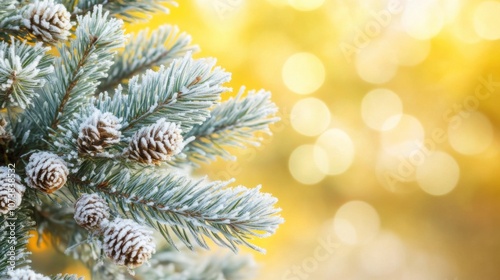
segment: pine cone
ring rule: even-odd
[[[4,119],[0,119],[0,145],[5,145],[14,138],[13,137],[7,130],[6,127],[7,127],[7,123]]]
[[[18,208],[21,203],[23,195],[25,191],[25,187],[22,183],[21,179],[18,175],[14,173],[14,170],[6,167],[0,167],[0,213],[7,214],[10,210],[14,210]]]
[[[106,226],[103,233],[104,237],[103,244],[104,253],[117,264],[126,266],[132,269],[141,265],[149,260],[155,251],[155,244],[152,236],[152,232],[145,227],[140,225],[132,220],[117,218]]]
[[[99,194],[93,193],[95,194],[84,194],[76,201],[75,205],[75,209],[74,218],[77,224],[83,227],[92,232],[100,231],[103,223],[106,223],[110,215],[108,206],[105,200],[98,195]]]
[[[7,274],[9,278],[7,279],[16,280],[50,280],[50,278],[41,274],[39,274],[32,270],[28,267],[22,267],[24,268],[20,268],[13,270],[9,270]]]
[[[83,154],[90,154],[92,155],[103,152],[105,147],[119,142],[121,136],[119,120],[112,114],[107,112],[103,114],[98,110],[85,121],[81,124],[79,136],[77,142],[78,151]]]
[[[69,171],[64,161],[56,155],[48,152],[39,152],[31,155],[29,162],[26,167],[26,176],[27,174],[26,182],[29,187],[39,190],[48,194],[50,194],[64,186],[66,182]]]
[[[31,33],[41,38],[44,42],[53,43],[66,40],[70,33],[69,31],[72,27],[70,20],[71,15],[66,9],[64,5],[56,3],[52,0],[45,0],[41,2],[37,0],[36,2],[30,4],[23,14],[23,24],[29,29]]]
[[[181,152],[183,148],[183,138],[181,134],[182,132],[177,124],[166,122],[165,119],[160,119],[154,124],[143,128],[134,135],[129,145],[128,152],[129,158],[142,163],[153,164],[159,164],[163,161],[170,160],[172,156]]]

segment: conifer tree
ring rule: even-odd
[[[192,59],[192,53],[198,49],[187,34],[179,32],[176,26],[165,25],[151,32],[144,30],[135,35],[124,34],[123,23],[141,20],[143,15],[154,12],[166,12],[175,2],[168,0],[129,1],[125,0],[0,0],[0,177],[0,279],[79,279],[77,275],[45,276],[31,268],[27,244],[33,232],[49,238],[48,242],[63,253],[84,263],[92,273],[92,279],[251,279],[254,274],[253,259],[230,253],[226,256],[199,254],[200,250],[221,246],[236,252],[242,245],[263,252],[252,240],[274,234],[282,220],[274,197],[260,191],[260,187],[232,186],[233,181],[211,181],[207,178],[195,179],[190,171],[217,158],[233,159],[228,147],[245,147],[259,144],[259,133],[270,133],[269,125],[276,121],[277,108],[266,91],[240,91],[235,97],[223,102],[220,96],[232,90],[226,86],[231,76],[211,59]]]

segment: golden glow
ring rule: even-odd
[[[288,0],[288,3],[295,9],[301,11],[310,11],[316,9],[317,9],[323,5],[325,0]]]
[[[366,94],[362,100],[361,109],[362,118],[366,125],[375,130],[381,131],[392,129],[397,126],[401,118],[403,111],[403,106],[401,100],[397,94],[387,89],[380,88],[371,91]]]
[[[406,257],[405,246],[398,236],[391,232],[381,231],[374,240],[361,249],[360,260],[361,268],[368,274],[373,277],[381,277],[390,275],[405,265]]]
[[[407,192],[409,187],[404,184],[414,181],[416,179],[415,174],[416,168],[405,158],[400,155],[399,156],[395,155],[385,152],[381,152],[378,156],[375,167],[377,179],[379,184],[383,186],[387,191],[392,192]]]
[[[290,156],[289,161],[289,170],[294,179],[303,184],[312,185],[318,183],[325,178],[325,174],[314,164],[314,153],[315,147],[312,145],[302,145],[294,150]]]
[[[351,201],[341,206],[337,211],[334,218],[334,230],[339,239],[344,243],[353,245],[366,243],[376,236],[380,228],[380,219],[376,210],[369,204],[363,201]]]
[[[355,64],[358,75],[364,81],[375,84],[382,84],[388,82],[397,74],[398,66],[395,62],[390,44],[383,42],[373,42],[369,45],[360,51],[356,57]]]
[[[467,155],[475,155],[483,152],[493,143],[493,128],[489,119],[481,113],[475,112],[471,113],[463,112],[467,117],[460,118],[460,123],[456,122],[450,123],[448,130],[450,145],[459,153]]]
[[[324,102],[319,99],[315,98],[308,98],[298,101],[293,107],[291,113],[292,118],[291,119],[292,126],[295,130],[301,134],[308,136],[315,136],[321,134],[327,128],[330,123],[330,112],[328,108]]]
[[[496,1],[485,1],[480,3],[476,9],[474,15],[474,28],[478,36],[484,39],[489,40],[496,40],[500,38],[500,16],[499,18],[500,10],[500,3]]]
[[[273,84],[280,85],[282,80],[273,78],[282,70],[281,64],[282,65],[290,55],[294,53],[293,48],[293,43],[287,37],[280,33],[274,32],[263,32],[256,36],[250,47],[251,50],[250,54],[252,57],[251,64],[255,67],[257,75],[262,79],[268,80]]]
[[[287,5],[287,0],[268,0],[266,1],[273,5],[278,6],[282,6]]]
[[[418,184],[426,193],[437,196],[444,195],[452,191],[457,185],[460,175],[460,170],[458,165],[454,158],[448,154],[443,152],[438,151],[426,157],[423,163],[417,167],[416,175]]]
[[[322,172],[329,175],[338,175],[345,172],[351,165],[353,161],[355,153],[355,148],[349,135],[340,129],[330,129],[322,134],[317,140],[314,151],[314,158],[317,165]]]
[[[291,0],[198,0],[181,2],[169,15],[157,14],[151,22],[126,24],[127,33],[168,23],[178,24],[180,30],[192,35],[193,42],[202,48],[194,57],[215,57],[219,66],[232,73],[232,93],[224,93],[223,98],[233,95],[244,84],[249,89],[268,89],[280,110],[281,122],[272,127],[273,137],[266,137],[262,147],[230,150],[239,153],[237,162],[218,161],[203,166],[198,174],[208,174],[215,179],[237,178],[237,183],[250,187],[262,182],[263,190],[278,198],[285,222],[273,237],[253,240],[268,251],[266,255],[254,254],[261,267],[258,280],[312,279],[317,280],[346,279],[497,279],[500,271],[496,263],[500,232],[495,224],[500,214],[499,176],[500,150],[500,36],[499,0],[324,0],[319,7],[306,12],[291,6]],[[36,254],[46,259],[49,250],[43,247]],[[477,93],[484,97],[476,104],[469,103]],[[340,246],[334,248],[322,247],[330,241]],[[422,143],[425,139],[432,150],[427,152]],[[320,1],[301,1],[303,5],[312,5]],[[391,14],[393,4],[403,7]],[[321,230],[325,222],[330,226],[327,232]],[[316,261],[315,270],[310,270],[311,260]],[[322,259],[314,258],[318,248]],[[473,107],[464,111],[464,104]],[[303,274],[294,274],[296,268]]]
[[[296,53],[287,59],[283,66],[282,73],[282,77],[285,84],[290,90],[298,94],[310,94],[319,89],[324,82],[325,76],[325,69],[321,60],[311,53]]]
[[[394,42],[395,47],[395,52],[397,63],[402,66],[414,66],[419,64],[425,60],[429,54],[431,49],[431,44],[429,40],[419,40],[415,39],[404,33],[399,33],[397,38]]]

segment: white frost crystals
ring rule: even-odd
[[[7,275],[10,279],[21,280],[50,280],[50,278],[41,274],[37,273],[28,267],[21,267],[23,268],[18,268],[14,270],[10,270],[7,274]]]

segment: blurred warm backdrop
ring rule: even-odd
[[[286,222],[273,237],[257,242],[268,250],[268,254],[256,256],[261,268],[258,278],[266,280],[399,279],[425,280],[500,279],[500,188],[500,42],[500,1],[461,0],[185,0],[168,15],[157,15],[148,22],[126,26],[129,32],[166,23],[177,24],[181,30],[190,34],[201,49],[197,57],[216,56],[219,65],[233,73],[231,85],[236,91],[242,84],[251,89],[265,88],[272,91],[274,100],[280,108],[281,123],[273,127],[274,137],[264,137],[264,146],[243,151],[236,163],[219,161],[201,170],[213,179],[237,178],[237,183],[248,186],[263,185],[263,190],[279,198]],[[43,244],[34,257],[34,267],[58,271],[55,262],[61,258]],[[57,264],[67,266],[67,271],[88,275],[79,264],[66,261]]]

